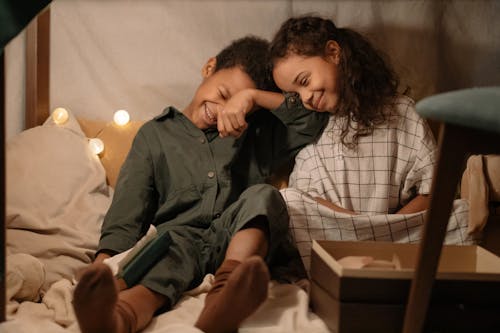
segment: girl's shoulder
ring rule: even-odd
[[[394,98],[393,106],[395,110],[399,113],[404,112],[409,109],[414,112],[415,112],[415,102],[411,97],[404,95],[399,95]]]
[[[414,106],[415,105],[415,101],[410,97],[406,95],[400,94],[395,97],[395,104],[408,105]]]
[[[395,128],[400,132],[411,138],[415,136],[422,139],[433,135],[429,126],[425,119],[417,113],[415,106],[415,101],[411,98],[407,96],[398,96],[395,100],[393,106],[393,112],[394,118],[392,123]]]
[[[394,99],[394,103],[392,105],[393,111],[392,113],[398,118],[402,120],[406,120],[420,122],[422,118],[416,111],[415,106],[415,101],[411,97],[404,95],[399,95]]]

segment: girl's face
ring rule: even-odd
[[[329,41],[326,46],[326,56],[303,56],[292,53],[281,59],[276,62],[273,71],[273,77],[278,87],[285,92],[295,92],[299,94],[305,107],[311,109],[321,112],[333,112],[339,100],[338,87],[338,67],[340,56],[340,49],[337,43],[333,41]]]

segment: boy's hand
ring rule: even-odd
[[[252,110],[255,105],[255,103],[253,95],[254,89],[244,89],[235,94],[229,99],[227,101],[222,109],[218,112],[217,119],[217,126],[220,137],[232,136],[238,138],[245,131],[248,126],[245,118],[248,112]]]

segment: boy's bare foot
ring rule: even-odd
[[[115,309],[118,298],[118,291],[111,271],[107,265],[101,263],[91,265],[82,274],[74,292],[73,306],[82,333],[113,333],[117,332],[117,323],[115,313]]]
[[[207,333],[223,333],[236,331],[241,323],[255,311],[264,302],[267,297],[268,285],[270,278],[268,268],[261,257],[255,256],[244,261],[234,269],[234,270],[229,276],[226,283],[218,293],[212,295],[206,300],[205,305],[195,325],[198,328]]]

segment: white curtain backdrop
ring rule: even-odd
[[[434,1],[430,0],[398,1],[306,1],[277,0],[271,1],[202,1],[148,0],[136,1],[114,0],[55,0],[51,5],[51,109],[60,106],[68,108],[81,117],[108,120],[117,109],[128,109],[133,119],[148,119],[160,113],[165,106],[172,105],[182,109],[188,102],[201,79],[200,70],[205,61],[233,39],[251,34],[269,39],[288,16],[312,13],[332,18],[338,27],[351,27],[367,35],[392,61],[404,84],[411,87],[411,96],[417,100],[433,93],[468,87],[500,84],[500,2],[494,0],[456,1]],[[6,47],[7,71],[7,134],[9,138],[24,127],[24,38],[22,33]]]

